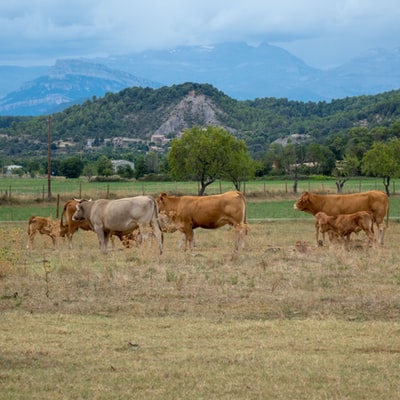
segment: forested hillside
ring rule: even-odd
[[[52,153],[54,158],[75,155],[94,157],[98,154],[105,154],[114,157],[130,154],[129,158],[135,158],[135,154],[149,151],[150,147],[157,145],[160,154],[166,151],[168,144],[167,140],[160,144],[152,142],[152,136],[156,134],[167,139],[174,138],[187,128],[194,126],[220,125],[247,143],[251,156],[262,161],[276,143],[284,145],[288,143],[301,144],[305,147],[313,143],[328,148],[338,160],[343,158],[347,148],[362,145],[360,151],[368,150],[374,141],[384,141],[393,136],[400,136],[400,113],[400,91],[393,91],[377,95],[355,97],[327,102],[303,102],[272,98],[257,99],[253,101],[236,101],[208,84],[188,83],[157,89],[131,87],[115,94],[109,93],[101,98],[95,97],[81,105],[76,105],[50,116],[30,118],[10,117],[0,117],[0,136],[3,163],[19,162],[26,157],[46,156],[48,136],[51,132]]]

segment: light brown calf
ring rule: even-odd
[[[357,233],[363,230],[367,236],[370,243],[373,241],[374,237],[373,224],[374,220],[370,213],[365,211],[359,211],[351,214],[342,214],[335,216],[330,216],[323,212],[318,212],[315,216],[316,221],[315,225],[316,229],[316,239],[319,244],[319,231],[323,234],[327,232],[332,232],[337,235],[341,239],[345,239],[350,240],[351,233]]]
[[[52,239],[53,247],[55,248],[57,243],[56,240],[57,237],[60,236],[60,220],[52,220],[49,216],[49,218],[37,216],[33,216],[29,219],[28,226],[28,240],[26,248],[29,249],[33,244],[34,236],[38,233],[48,235]]]

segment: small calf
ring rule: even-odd
[[[60,221],[56,220],[53,220],[49,217],[32,216],[29,220],[28,225],[28,240],[26,248],[29,249],[30,246],[33,246],[33,242],[34,236],[38,233],[48,235],[52,239],[53,247],[56,248],[56,237],[60,236]]]
[[[337,235],[341,239],[347,239],[349,242],[351,233],[357,233],[363,230],[367,236],[370,243],[374,240],[373,222],[373,218],[370,213],[364,211],[360,211],[350,214],[343,214],[336,216],[330,216],[323,212],[319,212],[315,215],[316,239],[318,244],[319,240],[319,231],[323,234],[328,232],[331,240],[331,234]]]

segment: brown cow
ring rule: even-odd
[[[60,227],[60,233],[61,237],[67,237],[69,248],[72,249],[72,238],[75,232],[79,229],[87,231],[91,231],[92,229],[88,221],[84,220],[76,221],[73,220],[72,217],[76,210],[76,207],[80,200],[72,199],[66,202],[63,208],[61,216]]]
[[[379,231],[379,243],[383,245],[386,225],[388,224],[389,218],[389,198],[384,192],[376,190],[361,193],[340,195],[322,195],[306,192],[304,192],[294,205],[295,209],[313,214],[314,215],[321,211],[331,216],[336,216],[340,214],[348,214],[360,211],[366,211],[372,214],[374,222],[376,223]],[[385,222],[386,215],[386,224]]]
[[[235,250],[238,250],[243,235],[247,233],[246,210],[246,200],[243,194],[238,191],[232,191],[221,194],[202,197],[194,196],[169,196],[165,193],[158,194],[157,201],[160,213],[165,212],[171,218],[177,229],[184,233],[185,237],[185,250],[192,248],[193,236],[193,229],[197,228],[214,229],[221,227],[228,224],[234,227],[235,231]]]
[[[75,232],[79,229],[86,231],[92,231],[90,224],[87,220],[73,220],[72,217],[76,210],[76,207],[80,200],[75,199],[71,199],[66,202],[63,208],[60,224],[60,237],[67,237],[69,248],[72,249],[72,238]],[[112,234],[118,237],[122,243],[125,248],[130,248],[133,241],[140,245],[141,237],[137,229],[136,231],[133,232],[126,235],[118,232],[112,233],[111,238],[112,246],[115,247],[114,240]]]
[[[342,214],[335,216],[330,216],[323,212],[319,212],[315,215],[316,223],[316,239],[319,244],[319,231],[322,233],[333,231],[341,239],[349,241],[351,233],[357,233],[361,231],[364,231],[368,238],[370,245],[374,239],[373,222],[373,218],[369,212],[363,211],[359,211],[351,214]]]
[[[178,229],[174,221],[176,213],[177,212],[171,211],[168,213],[165,211],[160,211],[158,215],[158,218],[162,232],[167,233],[173,233],[177,231]],[[180,232],[183,236],[181,238],[178,243],[178,248],[181,248],[186,241],[186,238],[184,233]],[[193,237],[192,246],[194,247],[195,245],[195,241]]]
[[[53,247],[54,249],[57,243],[55,238],[60,235],[60,222],[49,217],[31,216],[28,222],[28,241],[26,247],[28,250],[33,244],[34,236],[38,233],[47,235],[52,239]]]

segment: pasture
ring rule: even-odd
[[[397,248],[400,238],[400,223],[391,221],[384,246],[365,247],[362,232],[349,250],[340,245],[321,247],[315,246],[313,218],[301,218],[294,220],[251,222],[244,249],[233,254],[233,231],[223,228],[213,231],[195,230],[196,248],[189,254],[178,249],[179,233],[165,234],[164,253],[160,256],[151,240],[140,248],[123,249],[119,243],[105,255],[100,253],[96,235],[91,232],[80,232],[73,238],[74,248],[71,252],[62,240],[54,251],[49,237],[36,237],[33,249],[26,251],[27,223],[0,223],[0,308],[2,317],[0,324],[0,393],[6,399],[103,399],[118,398],[141,399],[311,399],[380,399],[397,398],[400,388],[400,253]],[[258,214],[264,206],[274,209],[274,204],[255,202]],[[285,204],[292,206],[294,199],[284,199]],[[274,214],[281,215],[278,204]]]

